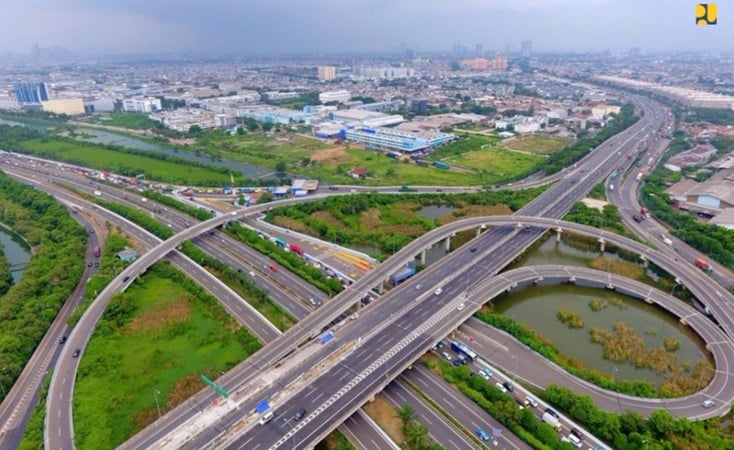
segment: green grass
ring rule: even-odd
[[[141,130],[154,128],[158,122],[151,119],[145,114],[137,113],[127,113],[115,112],[106,117],[101,118],[95,123],[112,126],[126,128],[136,130]]]
[[[259,134],[248,134],[244,136],[228,136],[223,133],[209,132],[193,148],[214,157],[249,163],[274,169],[279,162],[285,162],[288,173],[305,176],[336,184],[393,185],[466,185],[493,184],[507,179],[529,170],[539,161],[540,157],[512,152],[493,147],[500,138],[473,135],[438,150],[431,155],[431,159],[456,163],[474,170],[445,170],[396,161],[379,152],[368,151],[358,147],[345,145],[343,151],[329,152],[334,146],[310,138],[284,133],[274,136],[263,136]],[[359,167],[365,167],[371,175],[366,180],[358,181],[347,175],[348,170]],[[304,166],[303,159],[313,159],[315,163]],[[467,159],[450,159],[468,153]],[[479,169],[486,171],[481,174]]]
[[[570,144],[572,140],[540,135],[529,135],[510,140],[503,144],[502,146],[509,149],[538,154],[548,154],[560,150]]]
[[[68,162],[75,163],[100,170],[108,170],[117,173],[144,173],[147,178],[165,181],[172,181],[195,185],[210,184],[214,181],[228,184],[230,180],[229,175],[201,167],[197,167],[130,154],[109,150],[103,146],[86,143],[74,143],[43,138],[24,141],[20,144],[23,148],[40,155],[53,154],[58,159]]]
[[[450,164],[475,169],[480,169],[485,171],[485,183],[490,183],[512,177],[514,175],[527,172],[537,165],[541,158],[530,154],[514,152],[499,149],[495,147],[491,147],[480,150],[465,152],[461,154],[445,158],[444,161]]]
[[[243,360],[247,355],[238,327],[217,304],[205,304],[175,280],[162,277],[152,268],[145,276],[132,285],[125,295],[131,300],[135,308],[134,314],[121,322],[109,315],[117,306],[110,304],[81,361],[74,399],[74,422],[78,449],[114,448],[152,420],[157,419],[154,390],[158,390],[161,410],[165,411],[173,403],[179,403],[205,385],[198,380],[199,374],[204,373],[213,378]],[[181,310],[181,304],[188,304],[188,309]],[[181,383],[185,378],[189,383]]]

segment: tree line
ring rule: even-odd
[[[34,248],[34,252],[27,265],[23,277],[0,298],[0,359],[3,367],[0,372],[0,381],[5,388],[12,386],[61,307],[77,286],[85,267],[84,256],[86,252],[86,230],[71,217],[67,209],[55,202],[51,196],[0,173],[0,221],[25,238]]]

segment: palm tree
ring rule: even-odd
[[[404,429],[404,433],[409,449],[421,449],[424,445],[425,442],[428,435],[428,430],[426,426],[416,421],[411,421]]]
[[[415,415],[415,411],[413,407],[409,405],[402,405],[396,410],[397,416],[401,419],[403,423],[403,427],[406,427],[409,422],[413,419]]]

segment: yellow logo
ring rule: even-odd
[[[717,24],[717,5],[714,3],[710,3],[706,4],[696,4],[696,25],[713,25]]]

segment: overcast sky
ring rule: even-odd
[[[519,49],[521,40],[533,40],[533,51],[628,49],[639,46],[643,52],[663,50],[734,50],[734,8],[730,0],[718,3],[719,23],[713,26],[695,26],[695,1],[679,0],[289,0],[3,0],[3,24],[0,28],[0,52],[29,53],[33,42],[42,47],[62,46],[73,51],[109,54],[172,51],[250,53],[325,53],[347,51],[392,51],[401,45],[420,50],[449,50],[455,42],[474,50],[475,44],[482,44],[485,50]]]

